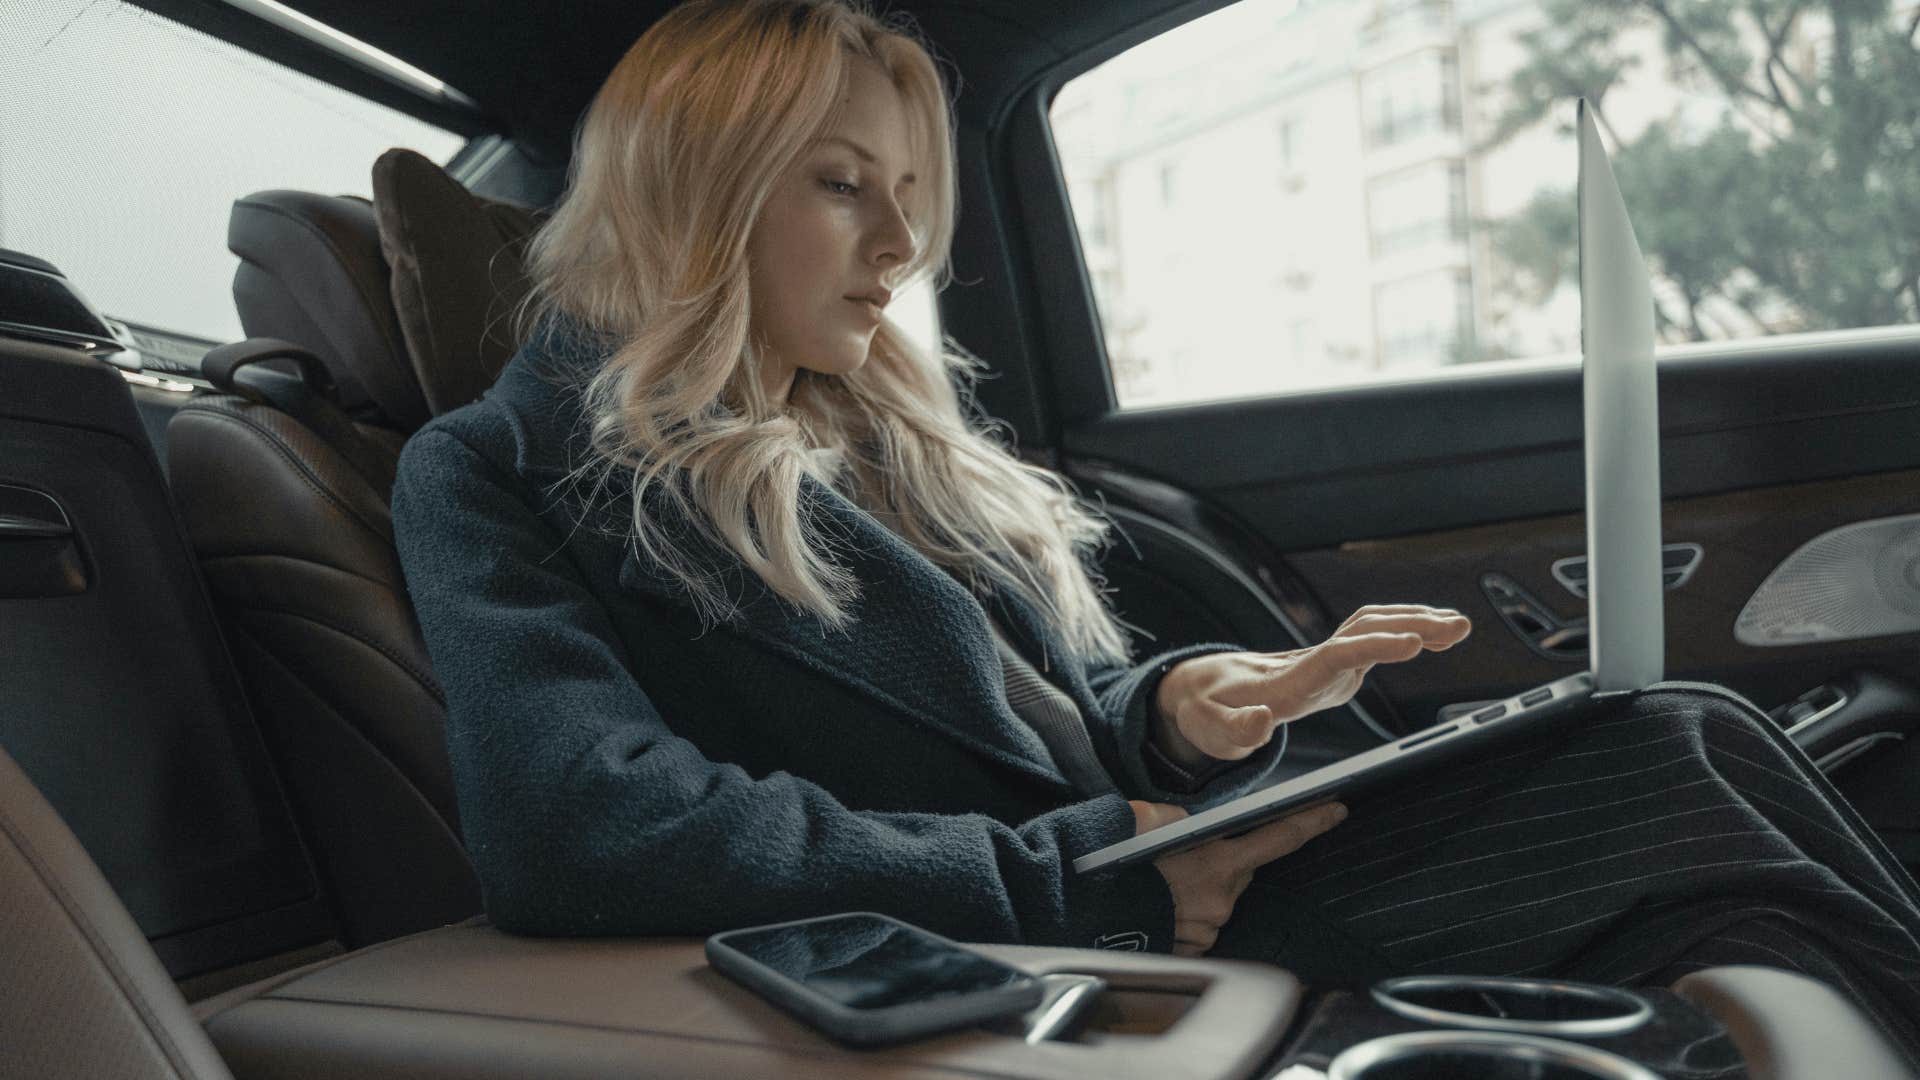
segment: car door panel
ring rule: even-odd
[[[1552,576],[1553,562],[1585,553],[1579,369],[1565,364],[1248,401],[1109,414],[1063,431],[1063,468],[1103,494],[1160,485],[1182,491],[1247,537],[1232,556],[1268,588],[1313,641],[1366,603],[1417,602],[1457,608],[1476,618],[1476,635],[1449,655],[1375,670],[1376,714],[1398,731],[1425,724],[1445,703],[1499,696],[1576,670],[1582,660],[1543,657],[1502,622],[1480,581],[1487,573],[1502,574],[1568,624],[1583,619],[1586,604]],[[1732,629],[1742,607],[1779,562],[1815,535],[1851,523],[1920,511],[1920,371],[1906,338],[1887,336],[1850,347],[1760,346],[1748,357],[1719,352],[1663,362],[1661,377],[1666,541],[1701,544],[1705,554],[1690,581],[1668,595],[1669,675],[1723,682],[1771,707],[1839,672],[1869,665],[1920,681],[1920,635],[1902,634],[1866,640],[1762,648],[1737,643]]]
[[[1808,539],[1841,525],[1920,510],[1920,470],[1906,470],[1841,480],[1788,485],[1666,501],[1662,518],[1665,541],[1699,544],[1704,552],[1690,580],[1665,594],[1668,676],[1723,683],[1771,708],[1846,667],[1873,666],[1920,681],[1920,634],[1899,634],[1867,639],[1758,648],[1735,640],[1734,623],[1750,597],[1777,565]],[[1372,680],[1411,716],[1424,718],[1451,701],[1496,697],[1579,670],[1585,659],[1555,661],[1533,651],[1501,620],[1480,581],[1488,574],[1505,575],[1568,622],[1584,618],[1588,605],[1550,573],[1554,561],[1585,552],[1584,514],[1569,514],[1382,540],[1363,540],[1289,554],[1287,561],[1336,613],[1368,603],[1403,601],[1454,607],[1474,618],[1476,633],[1442,657],[1376,669]]]
[[[1064,429],[1062,440],[1065,458],[1101,461],[1187,488],[1242,519],[1280,551],[1313,548],[1360,538],[1402,535],[1581,510],[1585,500],[1579,368],[1565,363],[1206,405],[1114,412]],[[1662,362],[1660,377],[1664,496],[1672,498],[1920,466],[1920,337],[1888,338],[1849,346],[1760,348],[1748,357],[1726,350]]]

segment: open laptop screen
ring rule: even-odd
[[[1578,204],[1584,398],[1590,660],[1597,693],[1641,690],[1664,678],[1664,632],[1657,373],[1653,358],[1654,320],[1649,276],[1589,106],[1583,100],[1578,107],[1579,153]]]

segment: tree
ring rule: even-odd
[[[1920,11],[1899,15],[1883,0],[1544,0],[1542,25],[1520,37],[1529,58],[1506,83],[1507,102],[1482,150],[1496,146],[1552,115],[1571,116],[1567,101],[1585,95],[1612,147],[1613,165],[1644,253],[1656,275],[1657,319],[1663,340],[1701,340],[1751,334],[1920,322]],[[1495,287],[1526,303],[1538,303],[1575,274],[1573,194],[1563,189],[1539,193],[1523,210],[1489,225],[1502,268]],[[1725,105],[1719,124],[1703,132],[1675,117],[1652,123],[1624,145],[1606,119],[1607,97],[1646,60],[1623,49],[1622,36],[1642,27],[1657,30],[1674,80],[1687,89],[1706,90]]]

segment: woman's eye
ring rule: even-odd
[[[852,196],[857,194],[859,190],[857,186],[852,183],[828,179],[821,181],[828,189],[838,195]]]

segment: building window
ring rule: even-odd
[[[1576,353],[1579,318],[1570,102],[1494,141],[1464,138],[1463,107],[1492,119],[1532,96],[1554,9],[1535,0],[1458,7],[1453,0],[1363,0],[1227,4],[1069,81],[1052,105],[1053,136],[1101,303],[1098,315],[1124,409],[1351,385],[1482,358],[1522,359]],[[1825,220],[1838,138],[1774,147],[1782,111],[1707,81],[1666,49],[1644,10],[1592,41],[1625,62],[1606,99],[1617,168],[1644,139],[1665,139],[1663,177],[1622,175],[1658,296],[1673,296],[1682,283],[1663,268],[1681,262],[1712,271],[1697,323],[1676,333],[1720,339],[1920,320],[1920,294],[1897,254],[1914,248],[1915,222],[1904,218],[1887,227],[1889,243],[1847,251],[1867,269],[1830,289],[1805,287],[1799,267],[1838,256],[1783,249],[1755,256],[1726,236],[1651,228],[1660,202],[1691,205],[1712,219],[1726,174],[1753,180],[1754,191],[1784,192],[1790,220]],[[1831,85],[1831,22],[1799,20],[1780,54],[1810,89]],[[1873,154],[1866,182],[1889,191],[1910,171],[1900,156],[1913,127],[1896,108],[1870,120]],[[1752,15],[1737,5],[1699,14],[1705,40],[1749,41]],[[1906,56],[1912,1],[1857,21],[1891,30],[1872,39]],[[1898,64],[1887,63],[1885,100],[1899,100]],[[1727,164],[1750,160],[1758,171],[1747,177]],[[1691,248],[1718,242],[1712,261]]]
[[[1435,245],[1462,242],[1466,236],[1467,224],[1464,165],[1439,163],[1404,171],[1373,181],[1368,190],[1368,213],[1372,250],[1375,257],[1384,258]]]
[[[1447,215],[1450,238],[1456,242],[1465,242],[1468,234],[1469,218],[1466,185],[1466,168],[1464,163],[1456,162],[1448,167]]]
[[[1372,148],[1385,148],[1428,134],[1460,131],[1457,60],[1453,50],[1428,50],[1368,73],[1363,80],[1363,107],[1366,119],[1367,144]]]
[[[1296,157],[1298,147],[1299,125],[1296,119],[1290,116],[1282,118],[1277,127],[1277,140],[1276,147],[1279,164],[1283,173],[1290,173],[1298,168]]]
[[[1379,364],[1382,369],[1438,367],[1457,361],[1461,342],[1471,334],[1471,283],[1466,275],[1452,270],[1418,275],[1382,285],[1375,289],[1375,311]]]

